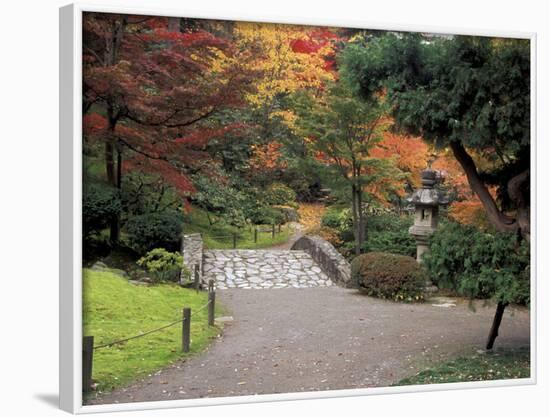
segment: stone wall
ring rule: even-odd
[[[182,242],[182,252],[184,264],[188,267],[192,275],[194,272],[195,265],[198,265],[199,267],[200,276],[202,277],[202,270],[203,248],[203,242],[201,234],[197,233],[193,234],[185,235],[184,234]]]
[[[350,264],[330,243],[319,236],[314,235],[302,237],[295,242],[290,250],[304,250],[314,259],[325,274],[331,278],[334,283],[341,286],[348,287],[352,287],[351,276],[351,269]]]

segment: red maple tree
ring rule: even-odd
[[[86,13],[83,20],[83,122],[85,140],[103,141],[106,176],[109,183],[120,188],[124,169],[130,169],[160,175],[184,197],[195,190],[188,176],[189,172],[208,168],[206,146],[210,139],[224,137],[229,131],[242,132],[242,123],[221,122],[215,117],[226,109],[243,105],[243,94],[248,87],[249,74],[238,64],[213,68],[220,55],[229,56],[235,53],[230,42],[205,31],[182,31],[178,19],[172,18]],[[111,240],[117,240],[119,232],[118,220],[111,225]]]

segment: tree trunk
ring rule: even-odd
[[[489,334],[486,346],[486,349],[489,350],[493,348],[494,342],[498,335],[498,331],[501,323],[504,311],[508,303],[503,303],[499,302],[497,307],[491,328]]]
[[[118,214],[111,219],[110,226],[110,239],[111,243],[116,244],[120,241],[120,215]],[[121,151],[117,149],[116,177],[114,182],[117,189],[121,191],[122,179],[122,155]]]
[[[113,186],[116,186],[115,164],[114,157],[114,147],[112,142],[109,139],[105,144],[105,161],[106,175],[108,183]]]
[[[363,213],[362,200],[362,188],[359,184],[356,191],[357,195],[357,203],[359,223],[359,239],[360,251],[362,251],[363,245],[366,240],[365,218],[365,214]]]
[[[469,185],[479,198],[484,207],[490,221],[498,231],[503,231],[515,232],[518,228],[517,221],[501,212],[497,206],[495,201],[479,175],[475,163],[460,142],[451,142],[450,146],[455,157],[462,167],[468,179]]]
[[[360,242],[360,233],[359,218],[357,208],[357,200],[356,185],[352,183],[352,215],[354,232],[355,244],[355,255],[359,255],[361,253]]]
[[[121,149],[117,149],[117,170],[116,185],[119,190],[121,190],[122,186],[122,151]]]

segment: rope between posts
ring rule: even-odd
[[[119,340],[104,344],[96,346],[94,346],[94,350],[97,349],[108,347],[125,342],[131,340],[142,337],[147,335],[167,328],[179,323],[183,322],[185,319],[181,318],[164,326],[158,327],[160,328],[153,329],[144,333]]]
[[[211,304],[211,300],[209,300],[206,304],[202,306],[197,310],[193,313],[195,314],[203,310],[207,307],[208,307],[209,304]]]

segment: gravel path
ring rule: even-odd
[[[131,386],[99,397],[87,403],[110,403],[309,391],[387,386],[426,367],[433,360],[443,360],[455,355],[482,349],[491,323],[494,309],[479,306],[475,313],[464,303],[457,303],[456,307],[435,306],[429,303],[415,305],[394,303],[367,297],[355,291],[332,286],[321,288],[265,290],[246,290],[232,289],[218,291],[217,298],[232,314],[234,321],[226,323],[223,336],[215,342],[201,355],[169,367]],[[529,315],[526,309],[507,309],[496,344],[499,347],[529,347]]]

